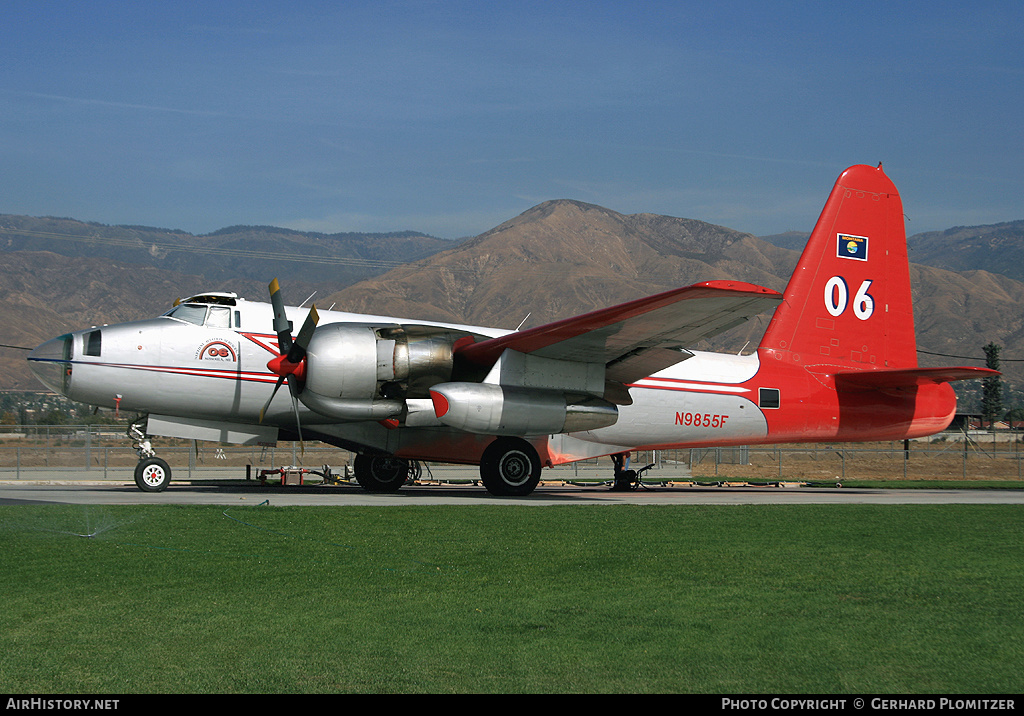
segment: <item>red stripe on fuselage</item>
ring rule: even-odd
[[[183,368],[149,365],[137,365],[106,363],[94,363],[74,362],[73,365],[90,366],[97,366],[113,368],[179,375],[190,375],[198,377],[204,377],[235,380],[246,382],[275,383],[278,377],[271,373],[262,373],[228,370]]]

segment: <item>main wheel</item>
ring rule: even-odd
[[[134,474],[135,481],[139,489],[148,492],[159,492],[166,489],[171,479],[171,470],[167,462],[160,458],[152,457],[140,461],[136,466]]]
[[[522,496],[529,495],[539,483],[542,467],[539,456],[534,448],[527,441],[517,438],[498,438],[486,448],[481,458],[480,471],[482,481],[489,492],[496,496]]]
[[[401,488],[407,480],[410,472],[410,465],[408,461],[388,455],[372,454],[361,454],[356,456],[353,465],[356,479],[360,486],[372,493],[382,493],[395,492]]]

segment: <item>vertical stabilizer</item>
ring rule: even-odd
[[[784,293],[784,301],[776,310],[760,346],[764,358],[823,368],[825,372],[908,368],[917,367],[917,361],[908,260],[902,203],[895,186],[880,167],[859,165],[847,169],[838,178]]]

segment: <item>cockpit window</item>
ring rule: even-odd
[[[188,304],[180,304],[165,315],[196,325],[203,325],[205,321],[207,310],[207,306]]]
[[[214,328],[230,328],[230,317],[231,309],[225,307],[211,306],[206,321],[206,326]]]
[[[164,315],[196,325],[204,325],[211,328],[226,329],[231,329],[231,317],[232,309],[225,306],[214,305],[210,306],[189,303],[179,305]]]

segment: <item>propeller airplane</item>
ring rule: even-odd
[[[282,439],[315,439],[356,453],[353,467],[357,483],[370,492],[392,492],[404,486],[416,460],[479,465],[482,484],[495,496],[526,496],[537,487],[543,468],[609,455],[620,470],[626,453],[636,450],[798,442],[904,440],[945,430],[955,414],[956,397],[948,382],[997,374],[981,367],[931,368],[918,367],[902,201],[883,168],[857,165],[840,174],[784,293],[737,281],[715,280],[679,288],[534,328],[513,331],[285,306],[277,279],[270,284],[270,305],[219,291],[191,296],[158,318],[80,330],[47,341],[29,353],[30,366],[43,385],[78,402],[142,413],[145,421],[133,425],[139,457],[135,481],[143,491],[164,491],[171,479],[171,467],[151,450],[151,435],[269,446]],[[757,350],[745,356],[692,350],[692,346],[770,309],[775,310]]]

